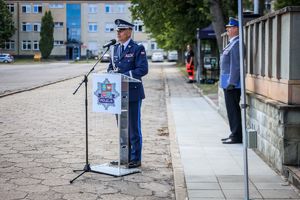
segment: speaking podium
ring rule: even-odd
[[[85,75],[84,79],[77,89],[74,93],[75,93],[83,82],[85,83],[85,103],[86,125],[86,163],[83,170],[72,170],[76,172],[80,171],[83,172],[70,181],[70,184],[82,175],[87,172],[91,172],[104,174],[113,176],[118,177],[141,172],[141,170],[137,168],[128,168],[127,166],[130,160],[129,132],[128,131],[129,115],[128,117],[129,109],[129,83],[137,83],[142,81],[122,74],[116,73],[103,73],[101,74],[93,74],[93,87],[92,91],[93,103],[93,112],[100,112],[114,114],[116,115],[117,123],[119,131],[119,135],[118,139],[119,143],[119,153],[118,165],[112,165],[109,163],[98,165],[90,165],[88,158],[88,115],[87,84],[87,75]]]
[[[101,74],[94,74],[93,79],[93,112],[102,112],[114,114],[116,115],[119,132],[119,154],[118,165],[112,165],[108,163],[100,165],[91,166],[91,170],[101,173],[118,177],[119,176],[124,176],[129,174],[141,172],[141,170],[137,168],[127,168],[127,166],[130,161],[130,153],[128,125],[129,119],[128,113],[129,111],[129,83],[134,82],[141,82],[140,80],[118,73],[105,73]]]

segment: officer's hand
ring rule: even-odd
[[[235,86],[231,84],[229,84],[226,89],[227,90],[231,90],[235,89]]]
[[[113,70],[109,70],[108,73],[120,73],[120,69],[118,68],[117,68]]]

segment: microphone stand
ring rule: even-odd
[[[71,184],[78,178],[84,174],[84,173],[89,172],[99,173],[92,170],[91,169],[88,158],[88,104],[87,89],[88,77],[91,72],[94,71],[95,66],[101,61],[104,55],[104,54],[108,52],[110,46],[108,46],[106,50],[97,61],[90,70],[87,74],[85,74],[83,79],[80,83],[79,85],[73,93],[73,95],[75,95],[80,87],[81,87],[84,82],[85,84],[85,119],[86,137],[86,163],[83,169],[81,170],[73,170],[73,172],[83,171],[80,174],[70,181]]]

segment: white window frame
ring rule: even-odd
[[[112,5],[110,4],[105,4],[105,13],[112,13]],[[107,11],[107,9],[108,9],[108,10]]]
[[[88,50],[90,50],[91,51],[93,55],[97,55],[99,51],[99,49],[97,41],[88,41]]]
[[[7,50],[15,50],[15,41],[14,40],[10,40],[5,42],[5,47],[3,47]],[[8,49],[7,47],[8,45]]]
[[[25,32],[31,32],[32,31],[32,27],[31,23],[25,22],[23,22],[22,25],[22,31]],[[25,31],[24,29],[25,26]]]
[[[34,4],[33,7],[33,13],[37,13],[35,14],[39,13],[42,13],[43,8],[42,5],[38,4]],[[39,9],[40,8],[42,9]],[[36,11],[36,9],[37,9],[37,10]]]
[[[33,31],[36,32],[40,32],[41,30],[41,23],[33,23]],[[37,27],[36,31],[35,28],[35,27]]]
[[[64,45],[64,41],[60,40],[54,40],[54,44],[52,45],[57,46],[63,46]]]
[[[150,46],[151,50],[157,50],[157,43],[155,42],[151,42]],[[155,48],[152,48],[152,44],[154,47]]]
[[[144,32],[144,25],[142,21],[138,20],[136,21],[134,21],[134,31],[137,32]],[[138,29],[141,28],[141,30]]]
[[[89,22],[88,25],[88,31],[91,32],[98,32],[98,27],[97,23],[93,22]]]
[[[65,23],[61,22],[54,22],[54,28],[63,28],[63,24]]]
[[[49,4],[49,8],[52,9],[60,9],[64,8],[64,4]]]
[[[31,42],[30,40],[23,40],[22,43],[22,50],[31,50],[32,47]],[[24,45],[26,45],[25,47],[24,49]]]
[[[113,32],[115,28],[115,24],[113,23],[106,23],[105,26],[105,32],[110,33],[108,32]]]
[[[23,5],[22,6],[22,13],[27,13],[31,13],[31,5],[29,4],[25,4]],[[25,12],[23,10],[24,6],[25,8]]]
[[[125,13],[125,4],[116,4],[115,7],[115,11],[116,9],[115,13]]]
[[[88,4],[88,13],[90,14],[94,14],[98,12],[98,8],[97,4]]]
[[[33,41],[33,50],[39,50],[39,41],[35,41],[37,40]]]
[[[15,5],[12,3],[8,4],[7,3],[7,7],[11,13],[13,13],[15,9]]]

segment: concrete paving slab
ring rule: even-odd
[[[188,195],[190,199],[243,199],[244,195],[244,174],[243,145],[239,144],[225,145],[221,143],[220,139],[228,136],[229,128],[225,120],[220,116],[215,108],[200,95],[195,95],[200,92],[190,85],[186,83],[176,67],[171,66],[164,68],[168,84],[170,97],[169,101],[174,122],[179,149],[187,186]],[[282,189],[276,184],[283,185],[287,182],[279,176],[250,149],[248,150],[249,170],[249,177],[250,199],[276,198],[276,194],[282,192],[277,198],[281,199],[296,198],[300,199],[298,192],[288,185],[288,189]],[[210,190],[213,186],[215,190]]]

